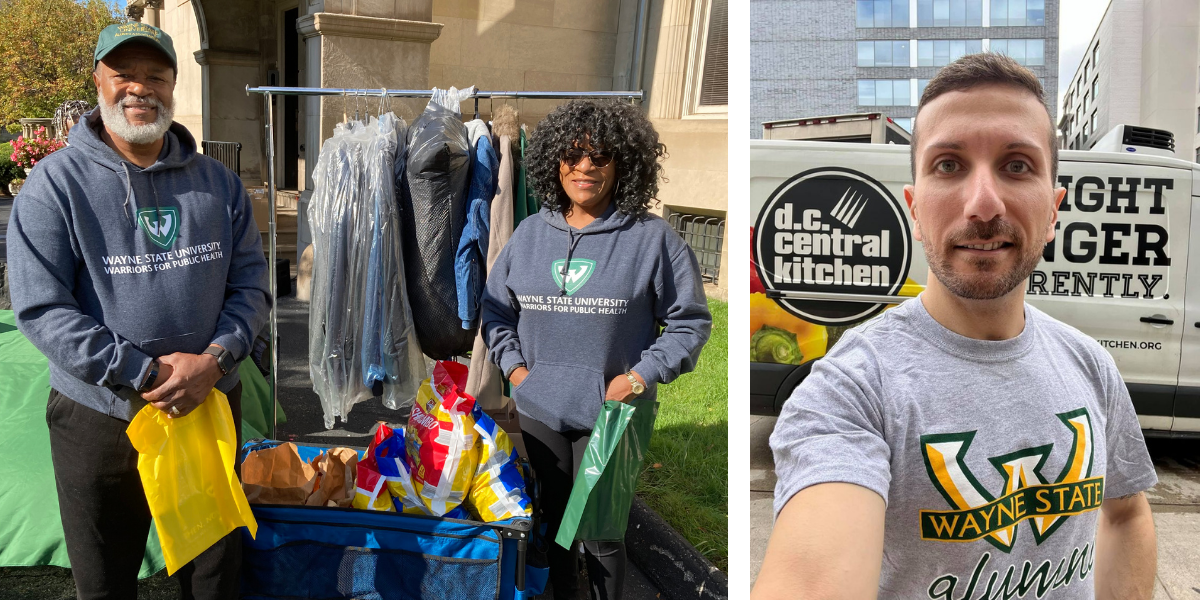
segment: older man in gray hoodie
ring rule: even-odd
[[[49,359],[51,390],[47,412],[53,463],[68,554],[80,599],[134,597],[151,518],[137,469],[137,454],[125,432],[129,421],[147,402],[173,417],[182,417],[200,405],[213,387],[227,394],[236,421],[240,421],[241,387],[236,366],[248,353],[271,308],[266,263],[247,194],[238,177],[215,160],[197,153],[194,138],[172,119],[177,62],[170,38],[157,28],[137,22],[106,27],[97,42],[94,77],[100,105],[70,130],[70,145],[37,164],[13,207],[9,235],[13,306],[20,331]],[[184,598],[236,598],[241,534],[237,530],[177,572]]]

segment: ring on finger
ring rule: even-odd
[[[174,415],[179,415],[180,413],[178,406],[173,405],[170,409],[170,413]]]

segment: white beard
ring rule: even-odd
[[[99,97],[99,105],[103,122],[112,134],[134,145],[144,145],[154,143],[163,137],[173,122],[173,106],[168,107],[156,98],[147,98],[141,103],[152,104],[156,108],[157,118],[154,123],[134,125],[125,117],[124,108],[128,103],[137,103],[132,96],[126,96],[116,104],[109,105],[103,97]]]

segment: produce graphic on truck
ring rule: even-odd
[[[1068,190],[1059,210],[1055,239],[1046,245],[1040,263],[1025,283],[1026,301],[1096,339],[1113,356],[1128,387],[1143,428],[1152,434],[1200,434],[1200,165],[1174,158],[1171,152],[1127,143],[1121,152],[1061,151],[1057,185]],[[774,415],[813,366],[847,330],[921,293],[929,271],[920,243],[913,240],[911,219],[903,198],[903,186],[911,182],[908,146],[797,141],[752,141],[751,146],[751,412]]]

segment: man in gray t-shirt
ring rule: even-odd
[[[1003,598],[1150,599],[1155,570],[1155,538],[1149,504],[1141,492],[1157,482],[1128,392],[1110,355],[1089,337],[1024,303],[1024,280],[1038,263],[1044,244],[1053,238],[1058,205],[1066,190],[1053,188],[1057,161],[1053,134],[1036,76],[1005,56],[986,54],[966,56],[945,68],[930,82],[918,108],[922,125],[913,138],[914,185],[905,188],[917,238],[923,245],[931,272],[925,292],[844,335],[788,399],[771,439],[778,479],[775,496],[776,523],[753,597],[948,599]]]

